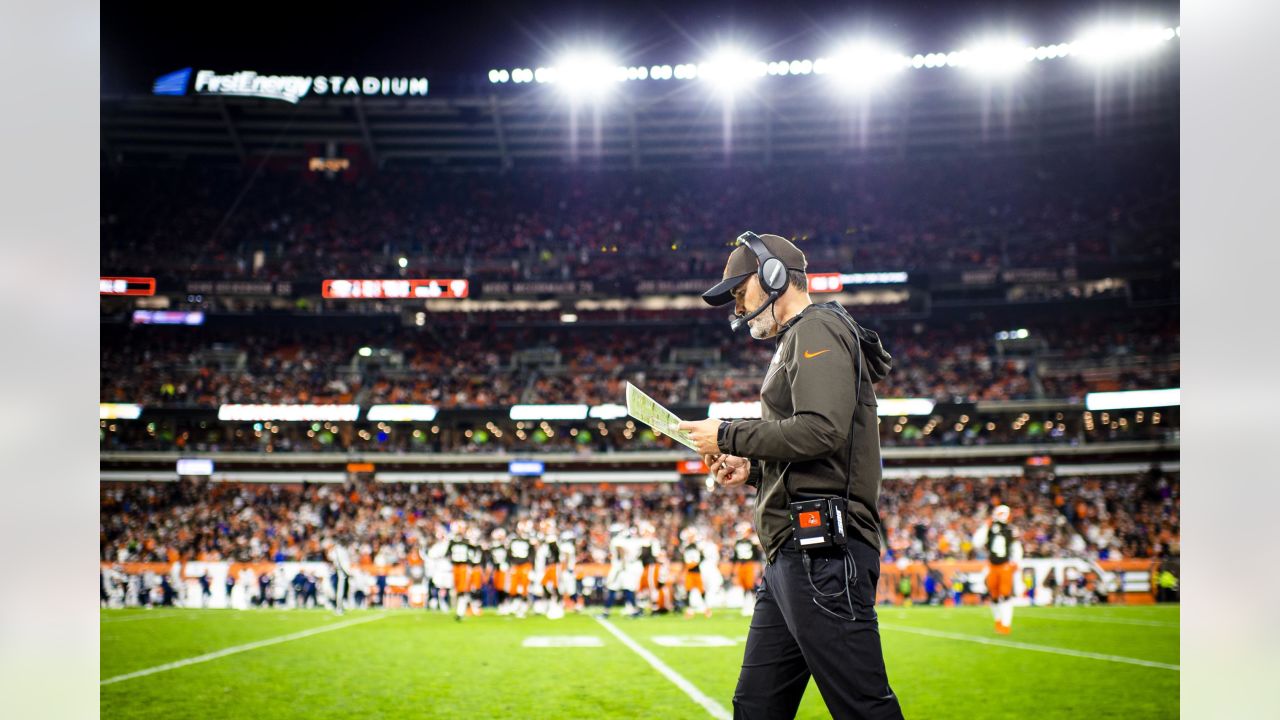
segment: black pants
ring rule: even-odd
[[[733,701],[735,719],[794,718],[811,673],[832,716],[838,720],[858,718],[903,718],[899,703],[887,680],[874,605],[879,573],[879,552],[865,543],[851,540],[847,548],[810,551],[810,569],[806,572],[802,553],[786,547],[767,565],[759,586],[739,678]],[[850,593],[845,594],[846,576]]]

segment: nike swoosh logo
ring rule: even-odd
[[[803,354],[806,359],[811,359],[818,356],[831,350],[825,349],[815,353],[811,353],[806,350]]]

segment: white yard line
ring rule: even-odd
[[[205,654],[113,677],[100,681],[102,686],[176,669],[263,647],[279,644],[351,626],[383,619],[388,616],[386,613],[356,618],[342,622],[329,624],[291,634],[231,647]]]
[[[643,659],[651,666],[674,684],[695,702],[702,707],[714,718],[718,720],[731,720],[732,716],[724,707],[700,691],[691,683],[668,666],[655,656],[608,621],[599,617],[594,618],[620,641]]]
[[[1073,608],[1069,606],[1021,606],[1017,608],[1020,617],[1070,621],[1126,624],[1177,629],[1181,624],[1177,621],[1165,621],[1150,619],[1153,615],[1142,613],[1143,607],[1131,608],[1140,612],[1122,612],[1110,613],[1121,608]],[[949,612],[966,611],[977,613],[990,611],[988,606],[966,606],[961,608],[949,608]],[[909,617],[905,611],[900,611],[898,617]]]
[[[1004,647],[1112,662],[1176,671],[1180,672],[1179,665],[1158,662],[1129,657],[1089,652],[1057,647],[948,632],[880,622],[881,628],[927,636]]]
[[[1022,618],[1043,619],[1074,622],[1089,622],[1111,624],[1119,624],[1176,629],[1180,627],[1179,623],[1163,622],[1159,621],[1128,618],[1108,617],[1071,616],[1064,614],[1054,614],[1021,607],[1019,610],[1030,610]]]

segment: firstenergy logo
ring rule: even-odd
[[[249,70],[228,74],[220,74],[210,70],[199,70],[195,75],[192,91],[196,94],[263,98],[283,101],[294,104],[307,95],[426,96],[428,92],[427,78],[385,77],[265,75]],[[185,68],[158,78],[153,85],[153,93],[159,95],[185,95],[192,76],[192,68]]]
[[[173,95],[178,96],[185,95],[193,69],[189,67],[158,77],[153,86],[153,94],[160,95]]]
[[[255,97],[281,100],[295,104],[307,93],[311,86],[312,79],[308,77],[294,76],[264,76],[252,71],[244,71],[226,75],[220,75],[208,70],[201,70],[196,76],[194,90],[198,94],[214,94],[234,96]]]

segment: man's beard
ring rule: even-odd
[[[753,338],[761,340],[771,338],[775,333],[776,329],[776,325],[773,320],[772,308],[768,314],[763,313],[748,322],[750,332]]]

